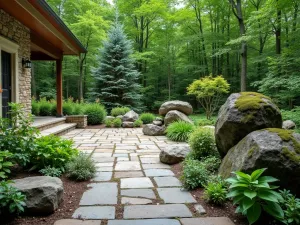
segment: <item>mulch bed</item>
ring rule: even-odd
[[[11,225],[24,225],[28,224],[33,225],[52,225],[56,220],[65,219],[69,219],[77,208],[78,208],[80,200],[84,191],[88,189],[87,185],[90,181],[79,182],[73,181],[69,179],[64,176],[60,177],[63,183],[64,189],[63,201],[56,212],[50,215],[46,216],[33,217],[29,216],[21,216],[17,218],[12,221],[4,221],[2,217],[0,220],[0,224]],[[9,178],[12,179],[16,179],[28,177],[33,176],[40,176],[40,174],[36,173],[23,172],[19,171],[18,173],[13,173],[14,177]]]
[[[248,225],[248,223],[245,217],[235,213],[235,207],[230,201],[226,202],[224,206],[216,206],[208,203],[202,198],[204,190],[203,188],[199,188],[192,191],[191,192],[191,193],[198,203],[202,205],[205,209],[207,213],[203,216],[212,217],[228,217],[237,225]],[[181,176],[182,172],[182,164],[176,164],[172,166],[172,170],[178,179]],[[192,212],[196,215],[197,215],[196,211],[192,205],[188,206]]]

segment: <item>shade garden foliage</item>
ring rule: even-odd
[[[166,131],[166,135],[168,138],[169,139],[173,141],[183,142],[187,142],[191,133],[192,133],[195,128],[194,125],[183,121],[177,121],[172,123],[167,127]]]

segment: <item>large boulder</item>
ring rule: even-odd
[[[163,163],[172,165],[180,162],[184,160],[188,153],[191,151],[189,145],[176,145],[174,146],[170,145],[166,147],[162,149],[162,150],[160,153],[160,161]]]
[[[29,177],[21,179],[16,179],[12,185],[26,195],[26,204],[25,213],[36,215],[41,214],[50,214],[57,210],[59,205],[63,200],[63,183],[59,178],[46,176],[37,176],[33,177]]]
[[[152,124],[147,124],[143,127],[143,131],[144,135],[153,136],[163,136],[165,132],[165,126],[159,126]]]
[[[291,120],[285,120],[287,121],[283,121],[283,123],[282,128],[285,129],[295,129],[296,128],[296,124]]]
[[[173,110],[171,111],[169,111],[166,115],[164,119],[164,123],[166,126],[173,122],[178,121],[184,121],[188,123],[194,124],[193,121],[188,118],[185,114],[180,112],[181,111]]]
[[[215,134],[216,140],[216,144],[221,156],[225,156],[228,151],[247,135],[253,131],[262,129],[267,128],[281,128],[282,124],[282,120],[281,113],[277,106],[272,102],[270,98],[261,94],[253,92],[242,92],[240,93],[235,93],[230,95],[224,105],[220,108],[216,124]]]
[[[123,122],[133,122],[137,120],[139,116],[137,113],[132,110],[128,112],[122,117]]]
[[[169,111],[176,110],[181,112],[187,115],[189,115],[193,113],[193,109],[191,105],[187,102],[175,100],[176,101],[169,101],[162,104],[159,110],[159,114],[162,115],[166,115]]]
[[[280,180],[279,184],[281,188],[286,188],[300,195],[300,134],[293,133],[293,131],[275,128],[268,128],[261,130],[255,131],[249,134],[235,146],[229,150],[229,151],[222,161],[219,171],[220,175],[225,178],[229,177],[231,172],[236,171],[242,171],[250,173],[257,169],[263,168],[267,168],[265,175],[272,176]]]

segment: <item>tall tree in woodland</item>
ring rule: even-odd
[[[241,47],[241,91],[246,91],[247,86],[247,44],[246,40],[242,40]],[[242,0],[229,0],[230,5],[231,3],[232,9],[232,10],[239,23],[240,35],[242,37],[246,35],[245,21],[244,20],[242,8]]]
[[[140,90],[141,86],[137,83],[141,74],[134,68],[134,61],[131,56],[133,52],[131,44],[123,30],[123,26],[119,22],[117,16],[115,21],[108,33],[108,40],[104,42],[104,46],[100,52],[100,66],[93,71],[93,75],[96,81],[96,84],[92,91],[91,95],[95,98],[100,98],[100,101],[109,109],[120,106],[126,106],[137,110],[141,110],[141,97]]]

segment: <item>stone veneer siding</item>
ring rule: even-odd
[[[87,125],[87,115],[74,115],[72,116],[66,116],[66,123],[75,123],[77,124],[76,128],[85,128]]]
[[[13,17],[11,16],[1,9],[0,10],[0,35],[13,42],[19,45],[18,54],[18,66],[19,72],[18,70],[19,84],[19,102],[22,103],[25,108],[25,111],[31,113],[31,69],[22,69],[22,58],[30,59],[30,30]]]

